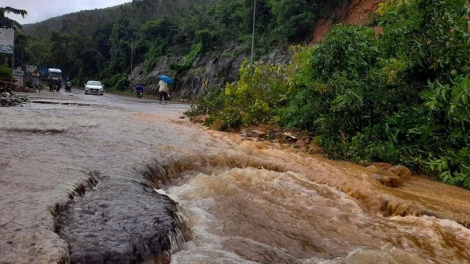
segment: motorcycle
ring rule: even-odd
[[[49,91],[52,92],[56,91],[59,92],[61,88],[62,84],[61,82],[55,82],[57,81],[51,82],[48,81]]]
[[[137,94],[137,98],[142,98],[143,96],[143,92],[142,91],[138,91]]]
[[[65,87],[65,91],[68,92],[72,92],[72,86],[71,82],[66,82]]]

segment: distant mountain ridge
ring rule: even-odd
[[[62,31],[64,24],[72,22],[72,23],[86,20],[90,20],[86,22],[98,23],[100,20],[109,19],[116,20],[123,16],[123,8],[131,4],[132,3],[126,3],[119,5],[115,6],[106,8],[89,10],[83,10],[76,12],[63,15],[51,18],[45,20],[40,22],[28,24],[23,25],[22,33],[26,35],[40,38],[44,37],[48,37],[52,31]]]
[[[116,22],[120,19],[125,18],[131,19],[135,16],[133,6],[140,6],[140,12],[146,12],[146,14],[142,14],[142,18],[137,24],[142,24],[143,21],[155,19],[157,15],[163,14],[170,17],[184,15],[186,10],[196,6],[206,6],[213,5],[221,1],[219,0],[176,0],[172,1],[166,0],[139,0],[111,7],[99,9],[84,10],[51,18],[44,21],[31,24],[27,24],[23,25],[22,33],[26,35],[41,38],[49,37],[52,31],[58,31],[62,33],[67,33],[74,30],[79,27],[89,31],[85,33],[93,34],[91,30],[103,23]],[[158,14],[147,13],[155,9],[156,6],[159,10]]]

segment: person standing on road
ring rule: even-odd
[[[162,103],[162,99],[164,99],[164,103],[166,104],[168,100],[169,92],[168,84],[165,81],[161,80],[159,82],[159,98],[160,104]]]
[[[35,71],[31,74],[32,80],[32,84],[33,88],[35,91],[38,90],[40,94],[40,92],[41,90],[39,86],[39,74],[37,70],[33,70]]]
[[[66,93],[67,92],[72,92],[72,83],[68,77],[67,78],[65,84]]]
[[[53,76],[49,76],[47,80],[50,92],[54,92],[54,81],[52,77]]]

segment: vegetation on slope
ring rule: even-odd
[[[315,142],[325,148],[330,157],[362,162],[373,160],[408,165],[416,170],[437,174],[442,181],[470,189],[470,77],[469,73],[470,43],[468,23],[469,11],[467,0],[392,0],[380,6],[376,23],[383,28],[383,34],[375,34],[371,27],[338,25],[328,34],[323,42],[311,48],[298,48],[294,63],[288,66],[277,66],[257,64],[252,76],[248,65],[240,70],[241,80],[218,92],[212,91],[200,99],[200,103],[190,111],[191,115],[208,113],[212,115],[210,120],[221,119],[225,121],[224,129],[267,121],[287,127],[306,129],[318,133]]]
[[[104,10],[95,10],[88,12],[82,12],[49,20],[45,22],[28,26],[26,32],[43,32],[34,34],[35,39],[30,39],[26,48],[17,51],[18,55],[25,54],[30,58],[29,63],[39,65],[56,65],[63,69],[66,76],[70,76],[79,83],[92,78],[103,80],[107,86],[122,89],[128,86],[132,50],[134,50],[134,65],[145,62],[145,71],[148,73],[152,71],[160,57],[169,54],[186,57],[185,61],[170,67],[176,72],[186,72],[199,54],[222,49],[227,42],[235,42],[240,44],[239,53],[249,50],[253,15],[253,0],[185,0],[169,1],[139,0],[130,4]],[[346,0],[327,1],[323,0],[257,0],[257,40],[256,54],[260,56],[265,54],[280,43],[296,42],[303,39],[310,33],[319,11],[327,6],[334,6]]]

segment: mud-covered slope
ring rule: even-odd
[[[344,7],[339,8],[333,11],[331,11],[331,15],[326,18],[322,18],[317,21],[314,28],[312,38],[312,44],[320,42],[323,40],[325,34],[329,32],[332,27],[336,24],[340,23],[349,24],[355,24],[366,25],[372,23],[372,16],[377,9],[379,4],[386,0],[353,0]]]

